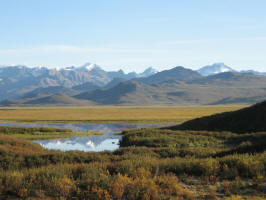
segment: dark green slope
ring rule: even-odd
[[[45,106],[68,105],[70,106],[93,105],[93,103],[89,101],[85,100],[76,99],[70,96],[63,94],[56,94],[54,95],[41,95],[35,98],[32,98],[20,100],[9,100],[3,101],[1,102],[1,106]]]
[[[90,100],[88,101],[93,101],[98,104],[119,104],[124,103],[122,99],[127,93],[131,93],[135,91],[137,87],[141,84],[135,81],[129,81],[127,82],[121,83],[114,87],[109,89],[100,89],[93,91],[85,92],[74,96],[74,98],[81,99]]]
[[[221,87],[225,86],[229,87],[230,86],[235,88],[240,87],[244,87],[244,86],[248,88],[253,87],[251,88],[262,87],[266,88],[266,77],[261,75],[248,74],[247,72],[246,74],[235,72],[224,72],[226,73],[222,73],[214,75],[213,75],[199,79],[191,80],[192,81],[187,81],[187,83],[203,85],[216,85]]]
[[[37,105],[92,105],[91,101],[90,103],[89,101],[76,99],[67,95],[61,94],[54,94],[56,95],[51,95],[49,96],[36,99],[25,102],[24,104]]]
[[[266,99],[266,77],[249,74],[234,73],[229,72],[206,77],[199,76],[186,69],[179,67],[161,72],[148,78],[129,81],[118,79],[108,86],[96,90],[83,92],[78,95],[76,90],[53,87],[37,90],[37,93],[33,95],[29,95],[31,98],[19,100],[8,100],[0,103],[2,106],[30,104],[35,105],[50,105],[52,101],[58,104],[73,105],[72,102],[77,105],[83,105],[84,101],[87,102],[99,105],[205,105],[228,104],[251,104]],[[67,97],[56,99],[50,99],[51,94],[47,96],[46,92],[55,92],[64,93],[71,97]],[[67,98],[70,103],[67,103],[63,101],[60,103],[59,99],[63,100]],[[184,74],[184,80],[180,80]]]
[[[72,95],[77,94],[80,92],[73,89],[60,86],[51,86],[49,87],[41,87],[34,90],[23,95],[21,99],[25,99],[34,98],[47,95],[60,94]]]
[[[266,82],[266,76],[256,82],[257,76],[253,75],[254,82],[248,86],[243,79],[240,85],[239,80],[232,81],[228,85],[223,79],[224,84],[215,84],[206,82],[202,83],[187,82],[170,80],[154,84],[149,84],[137,81],[129,81],[121,83],[111,88],[101,89],[89,92],[82,93],[73,97],[88,100],[100,105],[106,104],[113,105],[123,104],[128,105],[199,105],[206,104],[210,105],[216,104],[245,103],[247,104],[257,102],[260,100],[266,99],[266,92],[265,88]],[[218,82],[220,82],[219,78]]]
[[[114,78],[113,80],[108,83],[108,84],[104,86],[104,89],[109,89],[114,87],[120,84],[121,83],[128,81],[127,79],[121,78]]]
[[[266,131],[266,101],[256,104],[250,107],[245,108],[237,111],[218,114],[213,115],[195,119],[176,126],[170,127],[170,129],[175,130],[197,130],[220,131],[228,131],[237,133],[258,132],[262,131]]]

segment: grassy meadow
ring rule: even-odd
[[[69,123],[67,122],[76,123],[150,123],[173,122],[180,123],[191,119],[216,113],[231,111],[237,110],[246,106],[247,105],[226,105],[222,106],[203,106],[171,107],[128,107],[124,106],[92,107],[22,107],[2,107],[0,110],[0,121],[27,122],[54,122]]]
[[[20,127],[16,127],[0,126],[0,134],[1,134],[18,138],[28,139],[29,140],[44,139],[63,138],[74,136],[96,135],[102,135],[103,133],[104,132],[97,131],[77,132],[75,132],[69,129],[49,128],[40,127],[40,128],[34,127],[36,128]]]
[[[163,129],[124,130],[120,148],[114,152],[106,151],[101,153],[72,151],[65,152],[48,150],[44,149],[39,145],[27,140],[6,135],[0,134],[0,199],[72,199],[131,200],[166,200],[170,199],[177,200],[191,200],[195,199],[210,200],[216,199],[239,200],[249,199],[254,200],[265,200],[266,188],[265,174],[266,175],[265,133],[237,134],[226,132],[188,131],[175,131]]]
[[[0,199],[62,199],[129,200],[191,200],[195,199],[204,200],[265,200],[266,194],[266,132],[246,133],[233,133],[224,131],[218,132],[208,131],[174,130],[167,128],[156,128],[124,130],[121,134],[120,148],[114,151],[94,152],[70,151],[65,152],[45,149],[38,144],[31,142],[33,138],[39,137],[70,134],[75,134],[66,129],[42,128],[0,127]],[[111,107],[47,108],[3,108],[0,112],[2,121],[21,121],[44,122],[48,121],[73,122],[116,122],[120,123],[129,122],[179,122],[204,115],[208,115],[219,112],[235,110],[243,106],[202,106],[200,107]]]

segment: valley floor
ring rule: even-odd
[[[121,106],[106,106],[84,107],[1,107],[0,112],[0,121],[7,122],[5,121],[22,122],[45,122],[76,123],[152,123],[175,122],[180,123],[191,119],[216,113],[238,110],[239,109],[248,106],[246,105],[224,105],[220,106],[184,106],[174,107],[169,106],[167,107],[163,106],[159,107],[143,107]]]
[[[218,199],[237,200],[247,199],[256,200],[263,200],[266,196],[266,136],[265,132],[239,134],[228,132],[196,131],[180,131],[167,128],[155,128],[128,130],[123,131],[119,149],[114,151],[94,152],[69,151],[65,152],[44,149],[38,144],[31,142],[29,135],[39,135],[42,129],[18,128],[5,128],[0,131],[0,199],[79,199],[128,200],[170,200],[189,199],[212,200]],[[0,117],[6,120],[34,120],[34,115],[38,115],[35,120],[75,120],[80,123],[97,116],[99,121],[105,119],[109,120],[114,119],[119,120],[119,116],[132,120],[157,120],[161,118],[165,120],[181,121],[213,113],[237,109],[240,107],[203,107],[155,107],[143,108],[139,107],[71,108],[12,108],[2,108]],[[62,132],[56,129],[46,129],[47,133]],[[72,112],[74,117],[70,118]],[[22,136],[25,133],[27,137]]]
[[[151,129],[144,129],[124,131],[120,149],[113,152],[81,152],[75,151],[65,152],[44,150],[41,146],[30,141],[5,134],[0,134],[0,199],[110,199],[121,199],[132,200],[141,199],[145,200],[154,199],[225,199],[232,200],[251,199],[256,200],[265,199],[266,189],[265,172],[266,160],[265,147],[266,133],[240,134],[235,134],[227,132],[185,131],[173,131],[165,129]]]

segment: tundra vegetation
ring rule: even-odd
[[[62,138],[74,136],[91,135],[101,135],[104,133],[99,131],[77,132],[74,132],[70,129],[51,128],[39,127],[30,128],[24,127],[14,127],[4,126],[0,126],[0,134],[11,136],[18,138],[31,139],[43,139]]]
[[[45,122],[76,123],[153,123],[176,122],[182,122],[203,116],[210,115],[217,113],[237,110],[247,106],[245,105],[218,105],[216,106],[180,106],[172,107],[162,106],[152,107],[130,106],[104,106],[82,107],[2,107],[0,110],[0,120],[4,122],[8,121],[15,122]]]
[[[18,137],[11,132],[20,132],[19,128],[2,128],[0,136],[0,199],[115,199],[123,199],[130,200],[141,199],[145,200],[152,199],[252,199],[265,199],[266,187],[265,175],[266,159],[265,145],[266,137],[266,132],[248,133],[239,134],[228,132],[194,131],[162,129],[145,129],[127,130],[122,132],[121,148],[113,152],[86,152],[72,151],[66,152],[47,150],[25,138]],[[25,133],[25,128],[20,131]],[[26,132],[30,134],[31,130]]]

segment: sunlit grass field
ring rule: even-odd
[[[181,122],[195,118],[212,114],[236,110],[244,107],[248,105],[225,105],[223,106],[198,106],[176,107],[123,107],[114,106],[102,107],[98,106],[94,107],[22,107],[2,107],[0,110],[0,121],[27,122],[54,122],[69,123],[67,122],[76,123],[145,123]]]
[[[266,138],[266,132],[243,133],[239,134],[225,131],[221,132],[204,131],[174,130],[167,128],[157,128],[126,130],[120,133],[122,137],[120,144],[120,148],[114,151],[94,152],[48,150],[29,140],[70,136],[75,133],[67,129],[43,128],[0,127],[0,199],[122,199],[181,199],[185,200],[196,199],[224,199],[228,200],[239,199],[246,199],[255,200],[264,199],[266,183],[265,178],[266,155],[264,142]],[[115,122],[119,123],[138,122],[179,122],[204,115],[235,110],[245,106],[211,106],[189,107],[84,107],[32,108],[4,108],[0,111],[1,121],[22,121],[43,122],[47,121],[64,122]]]
[[[37,139],[47,139],[60,138],[64,138],[74,136],[79,136],[98,135],[102,135],[103,133],[104,132],[97,131],[77,132],[75,132],[69,129],[49,128],[40,127],[32,128],[20,127],[16,127],[0,126],[0,134],[1,134],[18,138],[26,139],[30,140]]]

